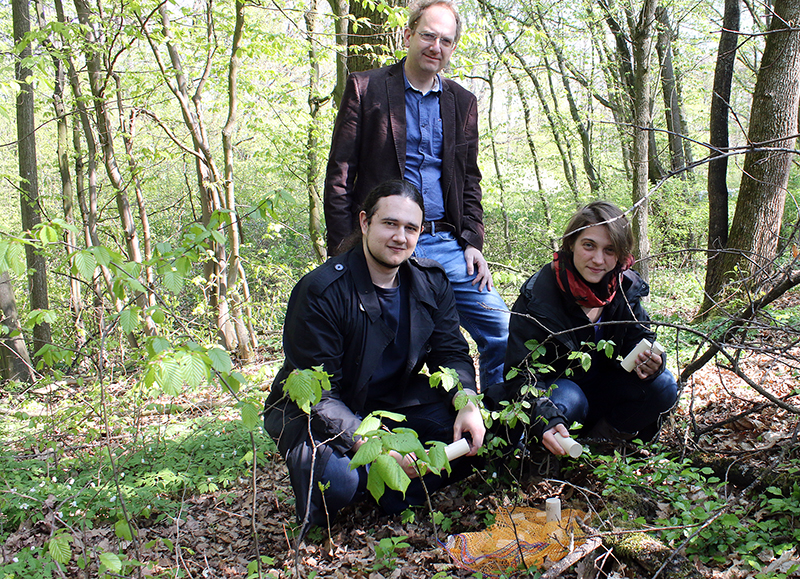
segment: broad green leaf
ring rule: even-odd
[[[212,368],[217,372],[228,373],[232,368],[232,364],[229,353],[221,347],[213,347],[206,352],[210,360]]]
[[[363,465],[372,463],[379,455],[382,449],[382,442],[380,437],[373,437],[366,440],[364,444],[360,446],[358,450],[353,457],[350,463],[350,468],[353,469]]]
[[[5,258],[9,245],[5,240],[0,239],[0,272],[8,269],[8,266],[5,261]]]
[[[53,560],[63,565],[67,564],[71,559],[72,555],[71,552],[70,543],[72,538],[71,535],[64,533],[58,533],[49,541],[48,548],[48,552]]]
[[[410,429],[399,428],[394,432],[383,437],[384,447],[398,452],[404,454],[415,453],[419,457],[426,456],[424,448],[414,431]]]
[[[157,336],[148,340],[147,344],[147,348],[151,356],[158,354],[163,351],[167,350],[171,347],[171,343],[166,339],[162,337]]]
[[[84,280],[90,280],[94,277],[94,272],[97,266],[97,262],[93,254],[87,251],[78,251],[73,256],[73,265],[75,272]]]
[[[319,381],[314,375],[313,370],[294,370],[287,379],[284,385],[284,392],[288,394],[291,400],[295,402],[305,413],[310,413],[310,407],[318,403],[321,399],[321,386]]]
[[[133,537],[133,531],[127,520],[121,519],[116,522],[115,527],[115,533],[118,538],[128,541],[131,541]]]
[[[201,355],[193,354],[187,354],[180,359],[180,369],[183,380],[190,388],[194,388],[200,385],[208,382],[208,368]]]
[[[356,429],[355,434],[362,436],[364,436],[371,432],[378,430],[381,426],[381,422],[379,418],[373,414],[369,414],[366,418],[364,418],[358,428]]]
[[[26,267],[25,252],[21,243],[11,243],[8,247],[5,258],[8,266],[16,275],[22,275],[25,273],[27,266]]]
[[[259,423],[259,411],[253,404],[248,402],[243,405],[241,411],[242,416],[242,420],[246,428],[251,430],[255,428]]]
[[[107,248],[103,246],[96,246],[87,250],[92,252],[96,259],[97,263],[103,266],[108,266],[110,263],[112,258],[111,254]]]
[[[122,331],[126,333],[130,333],[137,329],[140,323],[139,310],[137,307],[130,307],[122,310],[119,314],[119,321]]]
[[[180,391],[183,383],[180,374],[179,364],[172,358],[161,360],[156,376],[156,380],[164,392],[169,395],[177,395]]]
[[[49,225],[45,224],[41,224],[36,232],[36,237],[45,244],[54,243],[59,240],[59,233],[57,229]]]
[[[410,482],[410,478],[405,473],[397,461],[392,457],[386,454],[380,454],[373,463],[370,469],[370,474],[374,469],[379,474],[384,483],[392,489],[400,491],[404,494]]]
[[[116,554],[108,552],[103,552],[99,554],[99,558],[102,566],[112,573],[120,573],[122,569],[122,562]]]
[[[174,268],[169,268],[164,272],[163,279],[163,284],[165,288],[174,294],[178,295],[183,288],[185,278]]]

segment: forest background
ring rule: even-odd
[[[403,55],[399,37],[407,15],[403,3],[363,0],[162,3],[13,0],[3,5],[0,112],[8,121],[1,126],[0,304],[3,308],[3,469],[10,474],[0,496],[0,539],[6,540],[25,523],[47,522],[41,551],[13,563],[59,570],[77,561],[75,519],[113,526],[119,544],[84,555],[86,565],[121,573],[133,559],[123,546],[135,540],[136,521],[149,518],[156,500],[162,517],[175,493],[215,491],[256,470],[273,449],[259,430],[259,412],[280,355],[280,334],[288,293],[300,277],[325,259],[321,193],[330,135],[346,73],[392,62]],[[607,0],[573,2],[468,0],[460,3],[464,33],[447,72],[478,96],[487,255],[499,290],[510,305],[523,279],[549,260],[566,220],[579,205],[603,197],[629,210],[636,234],[637,269],[649,280],[660,338],[675,350],[669,364],[686,384],[706,364],[737,376],[765,403],[786,413],[787,444],[796,446],[798,309],[788,301],[800,280],[798,269],[798,173],[795,151],[800,93],[800,9],[795,2]],[[224,417],[233,438],[210,437],[246,456],[231,463],[195,463],[204,453],[196,436]],[[785,390],[775,391],[740,363],[749,356],[766,357]],[[116,462],[151,464],[128,489]],[[779,489],[781,500],[800,502],[800,489]],[[68,517],[53,508],[49,497],[75,508]],[[781,464],[795,469],[797,457],[782,455]],[[92,492],[71,491],[76,477]],[[691,424],[691,439],[700,441],[703,429]]]

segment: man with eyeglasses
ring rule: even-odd
[[[454,290],[461,324],[476,342],[480,355],[480,376],[482,387],[501,382],[508,331],[508,309],[493,286],[491,274],[483,254],[484,230],[480,183],[481,176],[477,162],[479,133],[476,97],[457,83],[438,74],[447,66],[460,38],[461,22],[454,0],[421,0],[411,6],[404,38],[407,56],[397,64],[371,71],[354,73],[348,77],[334,128],[325,184],[325,213],[329,255],[338,255],[348,237],[357,230],[357,218],[366,194],[380,183],[393,179],[404,179],[414,184],[423,195],[425,203],[425,225],[415,253],[418,257],[434,259],[443,265]]]

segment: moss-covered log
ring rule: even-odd
[[[678,553],[673,555],[673,550],[658,540],[642,532],[611,534],[603,537],[603,543],[606,547],[611,549],[618,558],[628,560],[636,563],[650,573],[656,572],[669,558],[669,561],[659,576],[672,579],[702,579],[702,575],[686,558]]]

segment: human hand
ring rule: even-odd
[[[473,280],[472,285],[479,283],[479,291],[483,291],[486,287],[490,292],[493,286],[491,274],[487,263],[480,250],[472,246],[467,246],[464,252],[464,256],[467,267],[467,273],[471,275],[475,274],[475,279]]]
[[[547,430],[543,435],[542,440],[543,445],[552,453],[556,455],[563,456],[567,454],[567,453],[555,438],[554,433],[558,432],[560,434],[565,437],[570,437],[569,432],[565,425],[561,423],[552,428]]]
[[[483,444],[486,430],[480,410],[473,402],[469,402],[468,404],[458,411],[454,424],[454,442],[465,437],[462,435],[468,432],[471,436],[470,450],[466,456],[474,456]],[[464,392],[470,393],[468,390]]]
[[[415,454],[411,453],[403,455],[393,450],[388,453],[398,462],[398,463],[409,478],[412,479],[419,477],[419,473],[416,467],[416,461],[417,459]]]
[[[655,373],[661,368],[662,362],[661,356],[650,350],[645,350],[644,352],[640,353],[636,360],[635,372],[640,379],[646,379]]]

